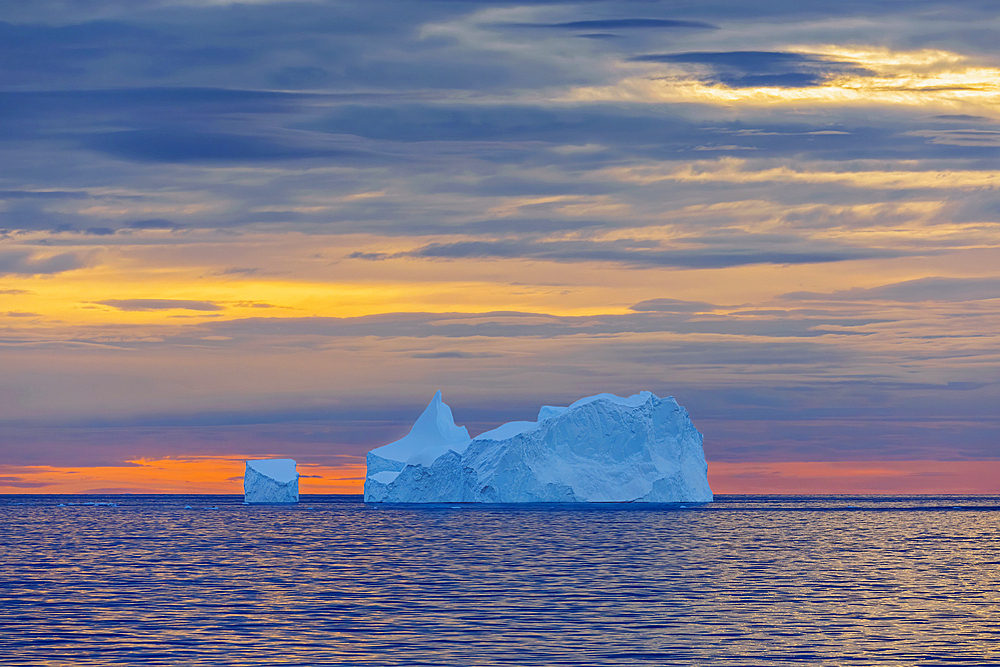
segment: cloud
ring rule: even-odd
[[[964,114],[941,114],[932,116],[932,118],[939,120],[959,122],[987,122],[991,123],[995,121],[988,117],[984,116]]]
[[[201,311],[218,311],[223,310],[222,306],[210,301],[183,300],[167,299],[109,299],[95,302],[96,303],[112,307],[122,311],[148,311],[178,309]]]
[[[884,285],[872,288],[855,288],[828,293],[806,292],[795,292],[783,294],[779,298],[791,300],[868,301],[927,302],[935,301],[946,302],[957,302],[996,299],[1000,299],[1000,278],[962,278],[928,277],[919,279]]]
[[[144,162],[180,163],[262,161],[314,158],[357,157],[358,152],[330,147],[323,148],[319,143],[307,144],[265,136],[220,132],[210,132],[174,127],[156,129],[119,131],[85,135],[82,140],[86,147],[123,159]]]
[[[953,129],[949,130],[915,130],[904,133],[911,136],[926,137],[933,144],[974,147],[1000,147],[1000,130],[964,129]]]
[[[40,77],[68,77],[83,71],[82,62],[101,58],[115,52],[131,52],[165,46],[161,37],[152,31],[135,27],[122,22],[110,21],[90,21],[82,23],[55,26],[43,25],[22,25],[0,22],[0,58],[7,64],[0,75],[0,82],[11,84],[34,83]]]
[[[12,250],[0,250],[0,275],[18,274],[23,275],[43,275],[60,273],[81,268],[88,266],[91,255],[86,253],[65,253],[49,256],[40,256],[33,252],[26,250],[16,249]]]
[[[635,3],[371,0],[367,2],[193,2],[184,0],[6,2],[0,41],[0,163],[3,167],[0,265],[26,276],[89,261],[69,246],[112,247],[113,260],[95,281],[142,274],[175,282],[145,294],[196,299],[110,299],[77,322],[71,302],[113,297],[82,270],[67,280],[31,280],[38,297],[4,289],[4,311],[27,313],[46,300],[45,322],[6,318],[0,346],[5,414],[128,414],[191,404],[190,386],[199,386],[199,410],[238,405],[267,413],[283,400],[313,407],[327,397],[368,395],[393,406],[414,387],[449,381],[488,405],[523,400],[524,391],[561,393],[645,383],[690,396],[693,416],[714,415],[705,443],[716,452],[837,455],[842,442],[866,452],[995,451],[996,423],[966,437],[960,424],[913,426],[920,413],[993,415],[997,389],[979,385],[997,374],[993,278],[940,279],[959,266],[988,273],[997,248],[997,219],[995,6],[981,1],[946,6],[939,0],[815,3],[761,2]],[[404,434],[427,400],[393,433],[358,424],[349,441],[316,409],[287,437],[279,427],[250,438],[224,420],[180,433],[167,418],[159,431],[65,432],[47,455],[91,461],[115,447],[129,453],[147,436],[167,454],[191,447],[272,450],[274,441],[308,443],[318,457],[336,442],[387,441]],[[384,313],[343,319],[307,316],[397,309],[406,292],[420,293],[413,310],[516,308],[537,312]],[[808,307],[716,306],[803,288],[816,290]],[[30,457],[50,433],[29,430],[18,436]],[[111,348],[129,350],[134,361],[107,366]],[[220,314],[304,316],[203,321]],[[175,291],[184,275],[205,285],[196,291]],[[880,299],[948,307],[885,307]],[[900,287],[900,276],[928,281]],[[143,308],[158,316],[112,312]],[[548,316],[548,308],[585,317]],[[888,414],[897,425],[871,423]]]
[[[704,21],[680,20],[649,18],[622,18],[614,19],[581,20],[557,23],[516,23],[494,24],[499,27],[552,29],[569,30],[601,30],[634,29],[698,29],[719,30],[718,26]]]
[[[0,487],[4,486],[18,488],[37,488],[46,486],[50,486],[50,482],[33,482],[17,476],[0,476]]]
[[[884,317],[864,317],[834,313],[814,315],[793,313],[766,314],[750,312],[748,318],[739,315],[707,317],[697,312],[646,311],[622,315],[558,316],[533,313],[503,311],[480,313],[389,313],[356,317],[245,318],[210,322],[198,325],[199,337],[207,335],[225,336],[241,341],[288,337],[303,346],[312,337],[316,346],[325,345],[322,339],[331,337],[420,338],[438,337],[445,338],[517,338],[526,337],[551,338],[582,335],[597,336],[628,333],[703,333],[784,338],[813,338],[834,334],[841,336],[866,335],[872,333],[857,328],[890,320]],[[183,333],[172,338],[174,343],[181,344],[189,340]],[[462,358],[445,351],[452,358]]]
[[[703,66],[707,71],[701,77],[703,81],[722,84],[734,88],[778,87],[783,88],[797,88],[818,86],[833,76],[849,72],[853,74],[872,74],[855,63],[840,61],[820,54],[768,51],[734,51],[730,52],[695,52],[639,55],[631,58],[632,62],[653,62]]]
[[[387,253],[369,253],[357,251],[349,254],[345,258],[352,259],[359,259],[373,261],[380,261],[394,256]]]
[[[234,307],[255,308],[267,309],[271,308],[275,308],[279,307],[269,303],[256,301],[242,300],[244,301],[237,301],[229,302],[229,305]]]
[[[790,265],[828,263],[884,257],[899,257],[903,253],[893,250],[840,247],[836,249],[812,251],[787,251],[764,249],[662,249],[632,248],[623,242],[557,241],[501,241],[464,241],[452,243],[432,243],[413,251],[398,254],[393,257],[413,257],[431,259],[527,259],[561,262],[607,262],[636,267],[658,266],[695,269],[722,268],[760,264]]]
[[[270,81],[276,86],[283,89],[308,89],[323,85],[335,79],[335,75],[322,67],[314,66],[289,66],[281,69],[270,75]]]
[[[257,267],[231,267],[216,273],[216,275],[242,275],[246,276],[258,274],[262,270]]]
[[[144,230],[172,230],[181,227],[176,222],[164,219],[159,218],[155,219],[140,220],[130,223],[128,226],[133,229]]]
[[[454,350],[446,350],[444,351],[417,353],[410,355],[413,359],[464,359],[487,358],[495,358],[503,355],[492,353],[471,353]]]
[[[686,301],[664,298],[645,300],[630,306],[630,310],[642,312],[696,313],[710,312],[718,308],[709,303]]]
[[[89,196],[86,192],[51,190],[7,190],[5,191],[0,191],[0,199],[74,199],[85,198]]]

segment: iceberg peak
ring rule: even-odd
[[[396,441],[370,451],[367,458],[369,476],[386,471],[400,472],[408,463],[419,464],[425,462],[429,463],[451,449],[459,453],[464,452],[471,440],[467,428],[456,426],[450,406],[442,401],[442,392],[438,390],[428,405],[418,418],[407,435]]]

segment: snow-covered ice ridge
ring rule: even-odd
[[[695,429],[687,412],[671,397],[661,399],[647,391],[625,398],[606,393],[580,399],[568,407],[543,406],[535,422],[511,422],[470,439],[466,428],[456,426],[450,407],[442,402],[439,390],[406,437],[368,452],[365,502],[425,503],[456,502],[511,503],[534,502],[709,502],[714,498],[708,482],[701,434]]]
[[[299,477],[296,468],[296,461],[292,459],[247,460],[244,479],[245,503],[294,503],[299,501],[298,482]]]

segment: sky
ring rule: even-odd
[[[302,493],[360,492],[366,451],[403,436],[437,389],[472,434],[599,392],[674,395],[704,435],[712,487],[720,493],[1000,493],[1000,98],[1000,16],[987,0],[681,1],[328,0],[315,2],[195,0],[6,0],[0,10],[0,492],[240,492],[245,458],[288,457],[299,460]]]

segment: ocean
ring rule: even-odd
[[[1000,665],[1000,498],[980,496],[721,496],[707,505],[366,506],[359,496],[304,496],[297,506],[246,506],[240,496],[0,496],[0,665],[770,665]]]

